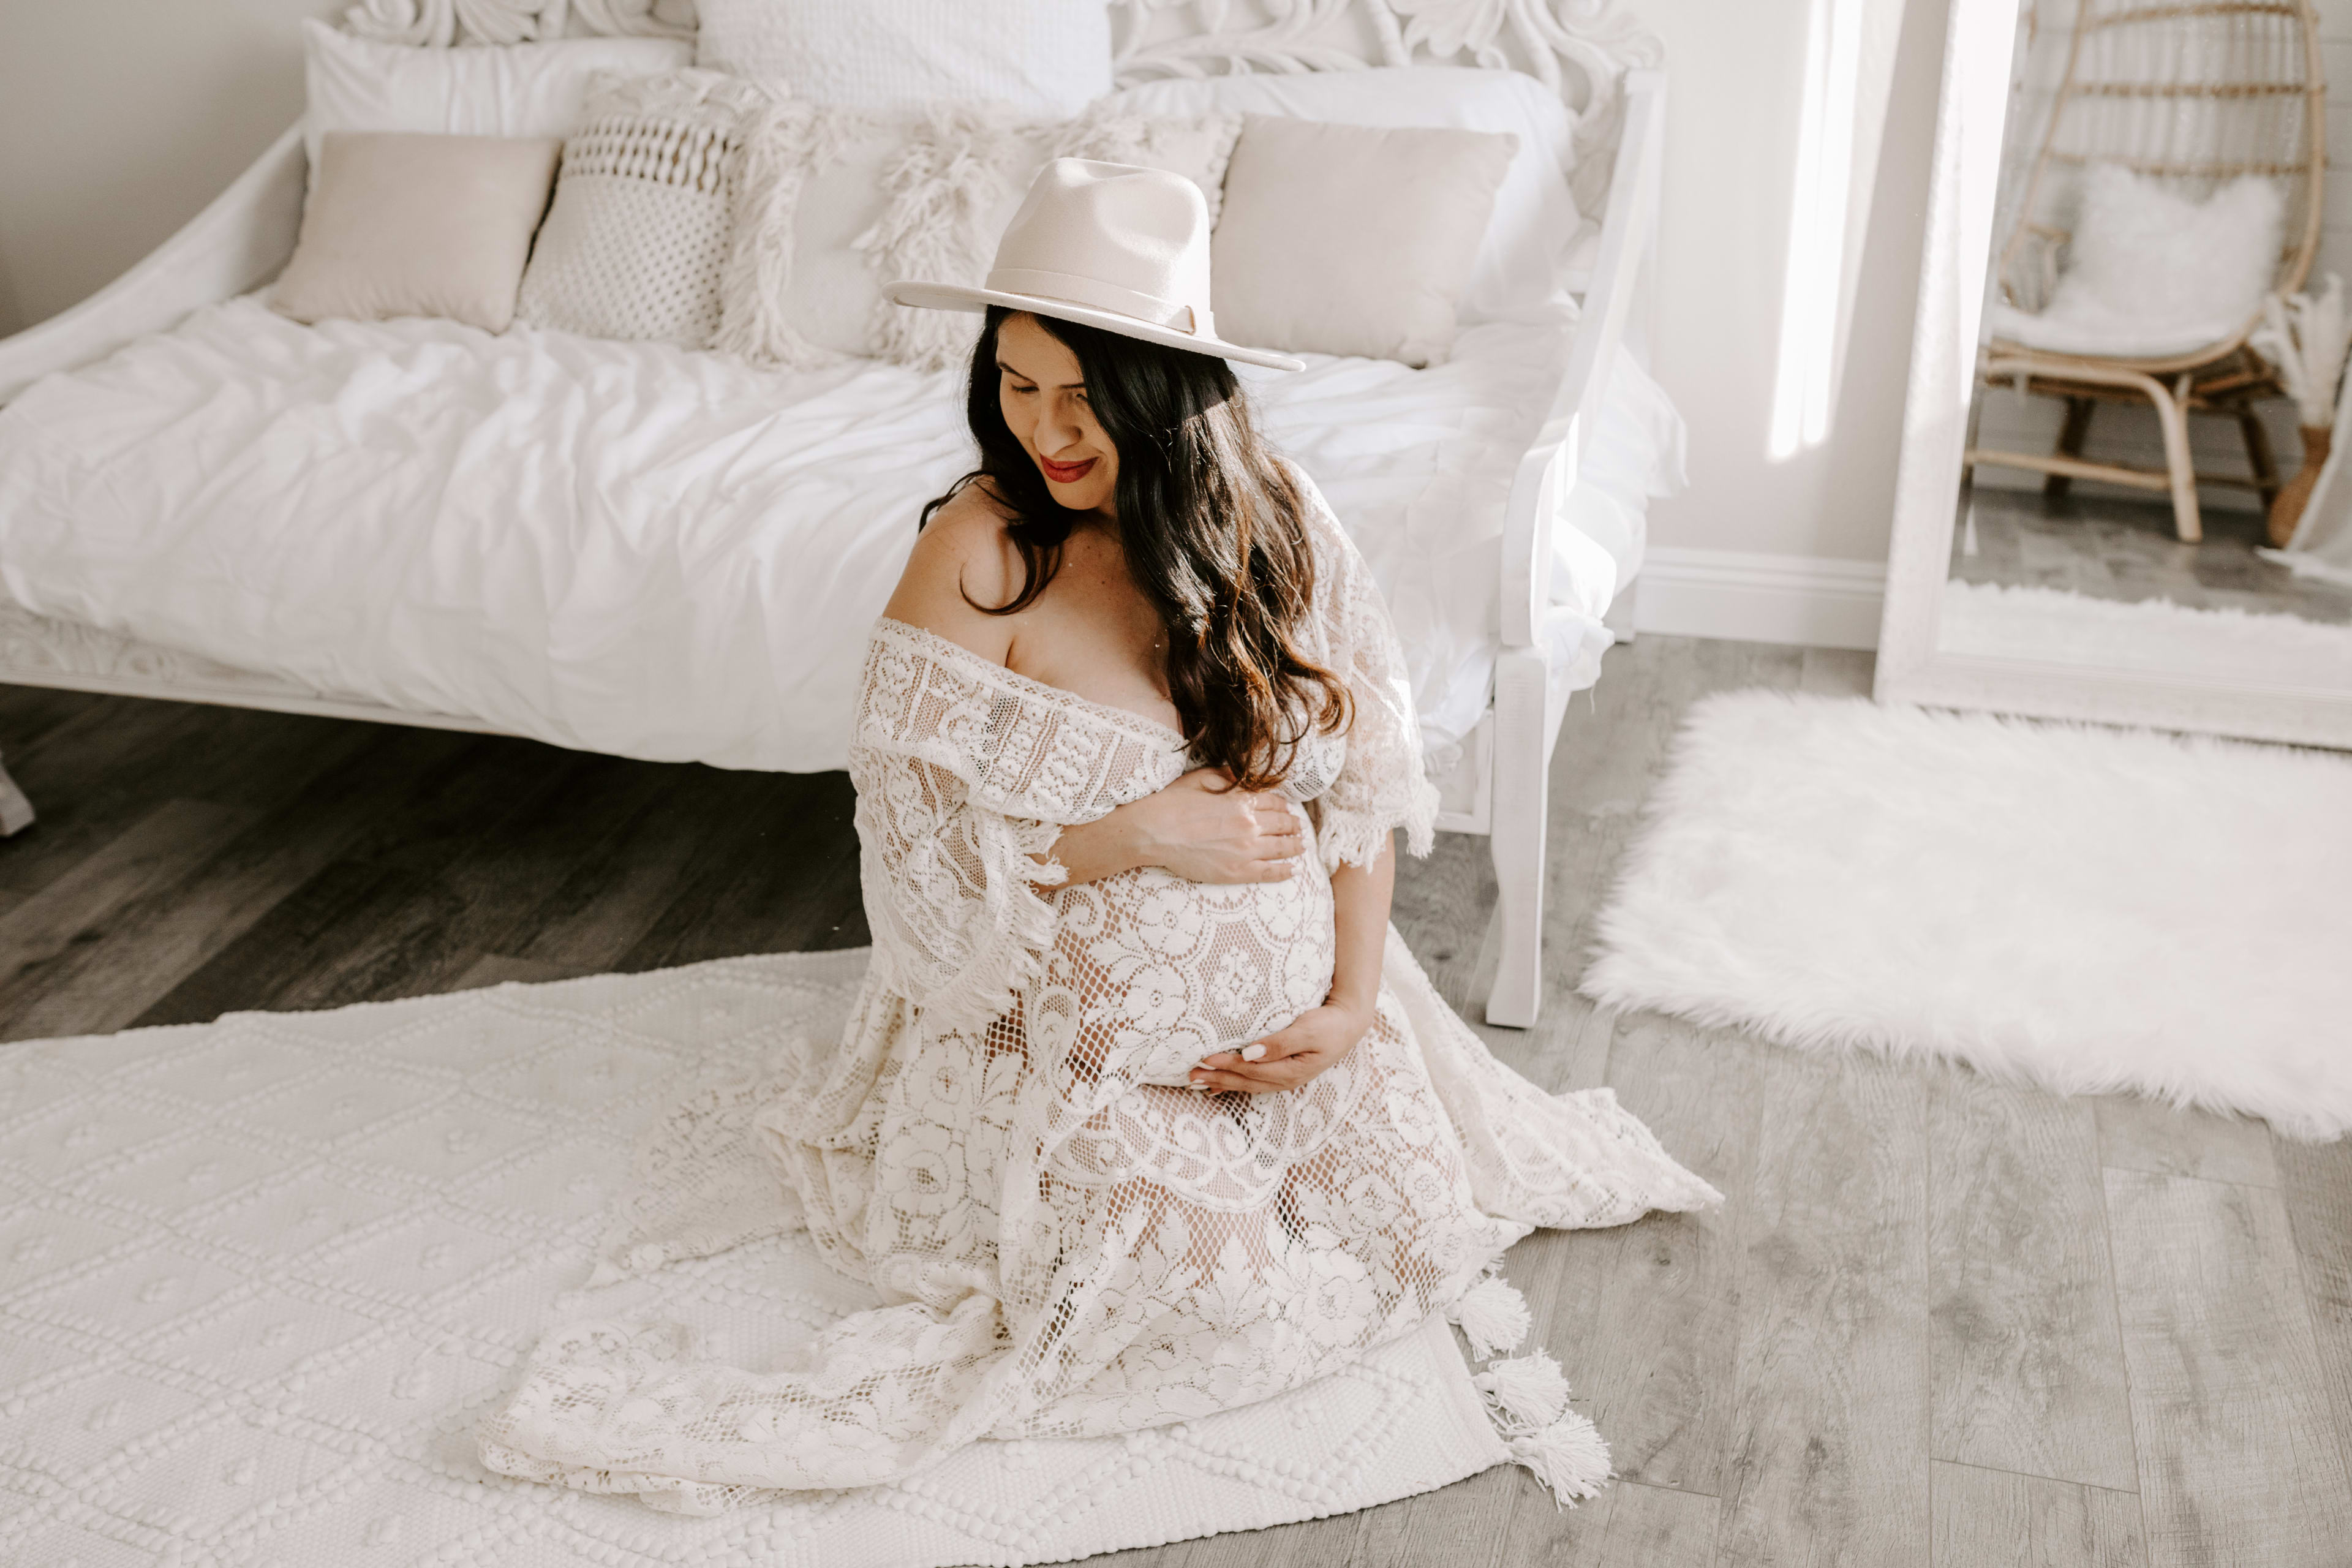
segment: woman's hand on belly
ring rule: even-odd
[[[1205,768],[1191,771],[1154,794],[1121,806],[1097,821],[1064,828],[1051,855],[1066,870],[1066,887],[1097,881],[1129,870],[1154,867],[1192,882],[1217,884],[1281,882],[1291,877],[1305,848],[1304,828],[1296,808],[1279,794],[1239,791],[1222,769]]]
[[[1205,1090],[1260,1093],[1297,1089],[1345,1058],[1369,1033],[1374,1021],[1373,1009],[1332,1001],[1307,1011],[1288,1026],[1236,1052],[1222,1052],[1207,1058],[1188,1075],[1192,1087]]]

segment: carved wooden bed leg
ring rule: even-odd
[[[1547,868],[1546,841],[1548,754],[1548,667],[1543,654],[1537,649],[1505,647],[1498,657],[1496,687],[1490,835],[1498,890],[1499,947],[1497,968],[1485,1014],[1489,1024],[1516,1027],[1532,1026],[1540,1008],[1543,910]]]
[[[31,825],[36,816],[28,799],[5,772],[5,767],[0,767],[0,837],[12,836]]]

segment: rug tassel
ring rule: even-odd
[[[1532,1471],[1539,1481],[1553,1493],[1557,1506],[1570,1506],[1598,1495],[1601,1486],[1612,1474],[1608,1447],[1590,1420],[1571,1411],[1537,1430],[1508,1438],[1511,1458]]]
[[[1528,1355],[1494,1362],[1471,1380],[1486,1401],[1495,1423],[1506,1436],[1517,1437],[1547,1426],[1561,1418],[1567,1409],[1570,1387],[1557,1360],[1540,1349]]]
[[[1468,1338],[1475,1358],[1482,1360],[1517,1348],[1531,1329],[1531,1314],[1523,1295],[1497,1274],[1482,1279],[1463,1294],[1449,1316]]]

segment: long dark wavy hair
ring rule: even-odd
[[[1273,788],[1288,773],[1294,748],[1313,729],[1336,733],[1352,716],[1343,681],[1302,652],[1299,634],[1313,601],[1315,566],[1299,487],[1255,431],[1235,376],[1223,360],[1041,316],[1034,319],[1077,358],[1092,413],[1118,454],[1114,501],[1128,570],[1167,626],[1169,691],[1194,754],[1251,790]],[[1033,605],[1059,570],[1065,541],[1086,514],[1060,506],[1031,456],[1002,416],[997,337],[1011,310],[990,307],[971,364],[966,405],[981,464],[923,510],[922,525],[964,488],[981,479],[1013,514],[1006,527],[1025,570],[1019,591],[1003,605],[974,607],[1006,616]]]

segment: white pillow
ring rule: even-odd
[[[1039,122],[991,109],[940,109],[922,117],[886,116],[783,101],[774,107],[747,148],[741,200],[718,346],[757,363],[811,369],[846,357],[884,358],[922,369],[951,369],[967,356],[982,319],[961,312],[911,310],[887,303],[883,285],[908,278],[980,284],[1003,233],[1039,168],[1052,157],[1076,156],[1168,169],[1195,180],[1214,216],[1242,116],[1164,121],[1099,110],[1066,121]]]
[[[311,170],[320,167],[320,138],[329,131],[434,133],[509,137],[563,137],[574,131],[593,73],[602,70],[646,76],[691,64],[694,45],[683,39],[592,38],[529,44],[435,48],[382,44],[357,37],[316,20],[306,20],[306,141]]]
[[[606,339],[667,342],[687,348],[709,348],[720,321],[722,270],[727,260],[743,133],[768,100],[760,88],[739,78],[688,68],[656,77],[615,79],[604,73],[583,110],[583,124],[566,142],[553,200],[523,278],[515,317],[525,323]]]
[[[1556,93],[1525,73],[1464,67],[1382,68],[1299,73],[1261,73],[1150,82],[1115,93],[1100,107],[1158,117],[1202,116],[1220,112],[1258,113],[1363,126],[1472,130],[1517,135],[1520,146],[1498,192],[1459,308],[1463,322],[1505,319],[1544,302],[1554,294],[1581,221],[1568,183],[1574,165],[1571,120]]]
[[[2231,338],[2253,317],[2276,278],[2285,202],[2275,179],[2256,174],[2241,175],[2199,202],[2159,180],[2104,162],[2086,170],[2065,267],[2045,309],[2034,315],[1998,303],[1988,320],[1992,335],[2053,352],[2154,358],[2196,352]]]
[[[1108,0],[698,0],[698,65],[751,78],[781,94],[817,104],[877,111],[907,111],[939,104],[1001,104],[1039,119],[1069,116],[1113,88]]]

